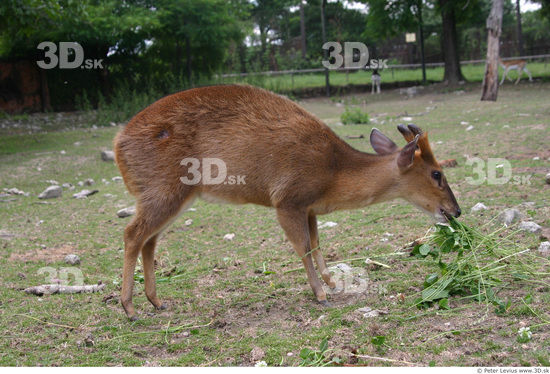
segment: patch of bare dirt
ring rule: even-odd
[[[63,261],[65,257],[70,254],[77,254],[86,253],[86,250],[80,250],[73,246],[67,245],[62,245],[62,246],[50,248],[41,249],[37,249],[29,251],[22,253],[13,253],[9,256],[11,261],[34,262],[43,261],[49,263]],[[108,249],[102,249],[103,252]]]

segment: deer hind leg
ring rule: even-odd
[[[533,82],[531,73],[530,72],[525,66],[523,70],[528,74],[530,82]]]
[[[315,215],[309,215],[308,218],[309,231],[310,241],[310,245],[312,249],[312,254],[315,261],[318,269],[325,283],[330,287],[331,291],[337,293],[343,290],[337,286],[336,282],[332,276],[331,276],[327,266],[325,260],[319,247],[319,241],[317,220]]]
[[[157,198],[142,199],[138,201],[135,219],[125,228],[125,249],[121,298],[121,303],[128,316],[132,320],[138,320],[132,303],[134,273],[138,255],[142,252],[146,294],[150,302],[159,309],[164,307],[156,295],[156,283],[154,275],[154,253],[156,242],[160,233],[187,207],[191,204],[195,197],[188,193],[183,195],[175,196],[169,201],[160,193]]]
[[[312,253],[310,240],[307,214],[303,211],[299,209],[277,207],[277,212],[278,220],[288,239],[292,244],[297,254],[301,258],[307,274],[308,281],[317,299],[321,304],[326,306],[330,305],[327,300],[326,294],[317,275],[312,259]]]
[[[160,236],[160,233],[151,237],[145,244],[142,249],[143,268],[145,283],[145,292],[148,299],[155,308],[161,310],[166,309],[166,306],[162,304],[162,303],[158,297],[156,291],[155,273],[154,264],[154,256],[157,240]]]

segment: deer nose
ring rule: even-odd
[[[458,218],[461,214],[461,209],[459,208],[458,207],[455,214],[455,218]]]

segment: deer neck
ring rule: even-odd
[[[370,205],[397,198],[402,197],[399,180],[400,176],[396,161],[398,154],[382,155],[384,156],[365,153],[354,150],[344,159],[340,166],[327,197],[327,206],[329,211],[359,208]]]

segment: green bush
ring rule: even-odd
[[[345,112],[341,115],[340,119],[343,124],[367,124],[369,121],[369,116],[367,113],[363,113],[360,108],[356,108],[352,110],[347,107],[346,106]]]

